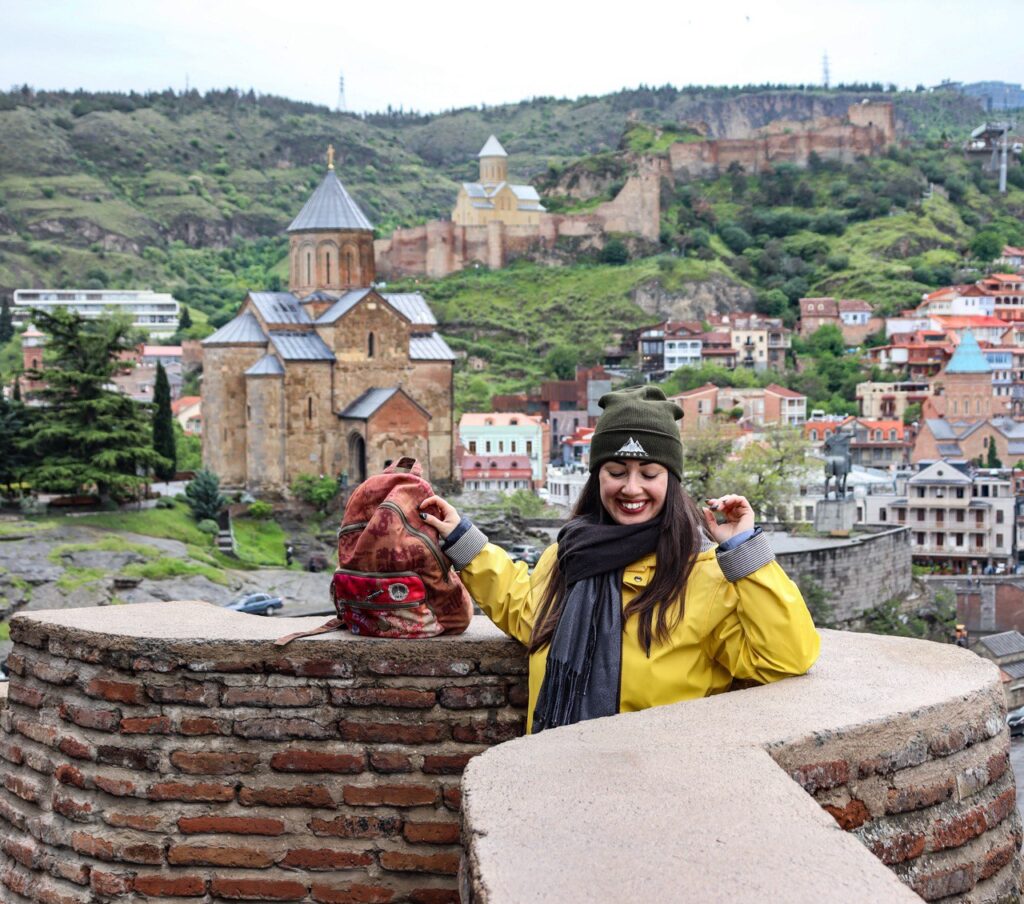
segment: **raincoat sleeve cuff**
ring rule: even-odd
[[[461,570],[475,558],[488,542],[487,536],[476,527],[472,523],[467,517],[463,517],[459,524],[442,544],[442,550],[451,561],[457,571]]]
[[[751,574],[774,560],[775,556],[766,535],[758,528],[751,537],[733,548],[717,551],[717,561],[726,579],[731,582],[737,581]]]

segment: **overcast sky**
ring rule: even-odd
[[[0,86],[27,83],[37,88],[136,91],[167,89],[237,87],[335,106],[339,73],[343,71],[349,110],[381,110],[388,106],[430,111],[480,104],[497,104],[541,95],[568,96],[605,93],[642,84],[819,83],[822,78],[822,56],[828,54],[833,82],[878,81],[912,87],[945,79],[1024,81],[1024,54],[1015,46],[1023,0],[696,0],[589,2],[558,0],[510,0],[491,4],[463,0],[291,2],[262,0],[0,0]]]

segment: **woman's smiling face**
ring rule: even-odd
[[[655,518],[663,508],[668,488],[668,470],[663,466],[653,462],[642,462],[635,460],[613,460],[602,465],[599,472],[600,499],[605,509],[616,523],[625,525],[638,524]]]

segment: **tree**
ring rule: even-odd
[[[30,461],[29,456],[23,447],[23,439],[28,425],[28,411],[20,401],[6,399],[0,393],[0,483],[5,489],[6,495],[10,495],[14,485],[19,483]]]
[[[599,260],[603,263],[619,265],[627,263],[629,258],[628,249],[622,240],[613,236],[607,242],[599,254]]]
[[[545,371],[561,380],[571,380],[575,378],[577,365],[579,361],[579,354],[577,348],[566,345],[556,345],[548,353],[545,359]]]
[[[35,312],[32,320],[48,337],[43,368],[26,371],[28,378],[46,383],[38,395],[43,403],[32,417],[22,446],[34,457],[27,475],[35,489],[69,493],[96,492],[102,501],[130,499],[147,483],[147,473],[166,461],[152,447],[151,427],[144,408],[129,397],[107,388],[123,365],[122,354],[136,347],[137,337],[128,320],[114,317],[87,319],[68,309],[60,308],[51,313]]]
[[[987,230],[977,233],[970,243],[970,250],[976,259],[990,261],[999,256],[1002,252],[1003,242],[1002,236],[995,232]]]
[[[178,333],[182,332],[190,328],[193,324],[188,307],[187,306],[183,306],[180,314],[178,326]]]
[[[186,501],[192,511],[193,516],[197,521],[210,520],[216,520],[220,512],[227,504],[226,498],[221,495],[220,490],[219,478],[212,472],[204,469],[197,472],[193,480],[188,483],[185,488]]]
[[[920,420],[922,412],[922,407],[920,403],[911,403],[906,406],[903,416],[903,423],[908,426]]]
[[[765,428],[764,439],[758,443],[752,443],[745,447],[738,457],[721,469],[717,477],[718,490],[714,495],[731,492],[746,496],[752,507],[763,517],[776,516],[780,506],[785,505],[795,494],[797,484],[806,471],[809,444],[800,428],[781,425],[773,425]]]
[[[992,469],[997,469],[1002,467],[1002,461],[997,457],[996,445],[994,439],[990,437],[988,445],[985,467]]]
[[[0,345],[6,344],[15,334],[9,299],[5,297],[0,305]]]
[[[715,496],[717,487],[716,478],[721,472],[731,452],[732,444],[730,437],[724,434],[721,423],[714,419],[702,427],[698,433],[684,442],[684,454],[683,483],[687,491],[698,505],[703,505],[704,500]]]
[[[172,412],[169,381],[162,363],[158,362],[155,380],[153,401],[154,407],[152,426],[153,448],[166,461],[155,467],[156,477],[167,482],[172,479],[176,471],[176,446]]]
[[[292,493],[300,499],[314,506],[320,511],[325,512],[328,505],[338,492],[338,483],[334,478],[327,476],[314,477],[310,474],[299,474],[291,486]]]

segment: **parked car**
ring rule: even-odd
[[[531,568],[538,563],[541,553],[537,548],[529,544],[522,543],[518,543],[510,546],[507,551],[513,561],[525,561]]]
[[[223,607],[236,611],[252,614],[269,616],[277,613],[283,606],[283,602],[280,598],[267,593],[250,593],[239,597],[228,603]]]
[[[1007,714],[1006,721],[1011,738],[1024,735],[1024,707],[1019,708],[1011,711]]]

